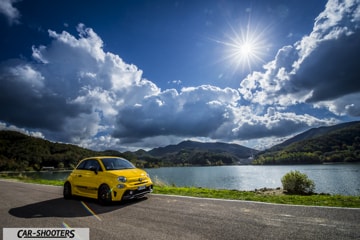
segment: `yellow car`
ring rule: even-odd
[[[102,204],[106,204],[111,202],[143,197],[145,195],[152,192],[153,184],[148,174],[143,170],[137,168],[129,161],[123,158],[111,156],[101,156],[97,157],[92,157],[81,160],[75,169],[71,173],[64,183],[63,195],[66,200],[74,196],[82,196],[97,199]]]

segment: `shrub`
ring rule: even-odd
[[[315,186],[314,182],[310,179],[309,179],[307,175],[302,173],[298,171],[291,171],[283,176],[281,179],[282,185],[283,185],[283,189],[287,191],[288,193],[297,194],[310,194],[314,192]]]

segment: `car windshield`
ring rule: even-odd
[[[132,163],[125,159],[121,158],[105,158],[101,159],[106,170],[113,170],[130,169],[135,168],[135,167]]]

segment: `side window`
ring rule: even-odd
[[[79,170],[84,170],[85,168],[86,162],[89,162],[87,161],[82,161],[78,166],[76,169]]]
[[[102,171],[102,170],[98,161],[94,159],[89,159],[91,160],[86,161],[85,169],[87,170],[91,170],[89,169],[94,168],[98,170],[98,171]]]

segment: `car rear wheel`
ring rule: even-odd
[[[72,197],[71,188],[71,184],[68,182],[67,181],[64,185],[63,192],[64,199],[70,199]]]
[[[103,184],[105,185],[101,185],[98,191],[98,200],[100,204],[105,205],[110,204],[112,200],[111,191],[109,187],[110,186]]]

